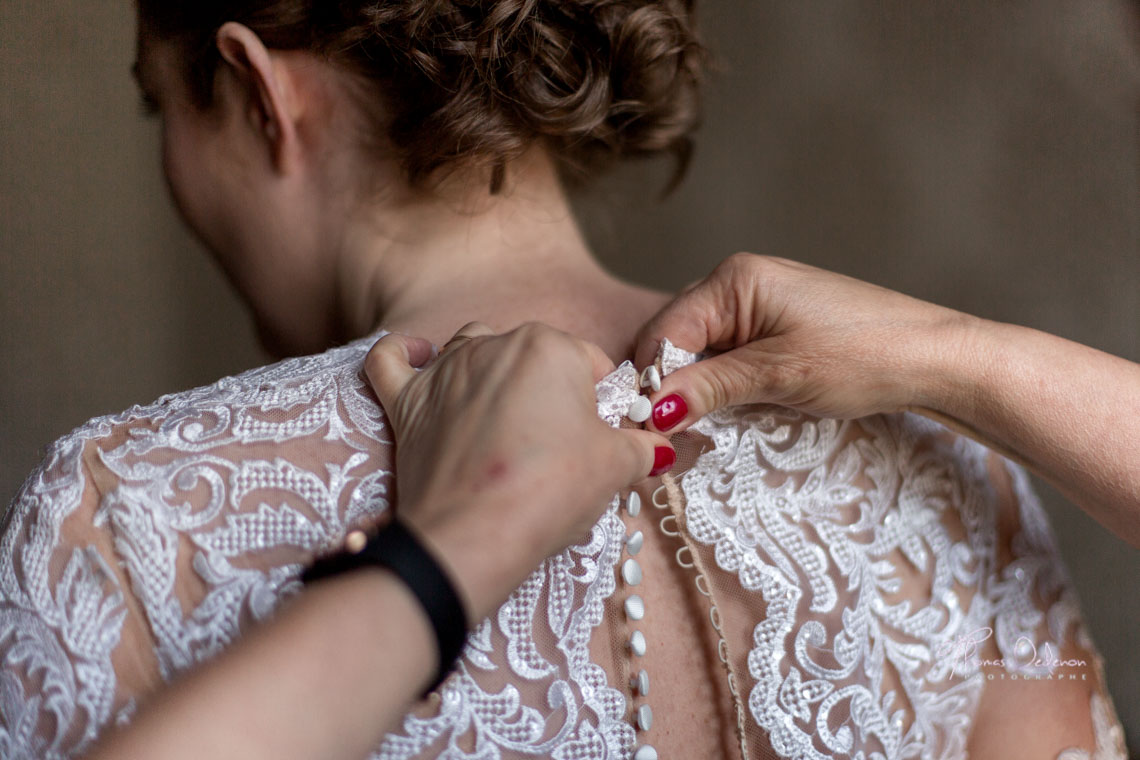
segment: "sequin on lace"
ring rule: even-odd
[[[59,758],[83,752],[109,723],[130,721],[139,696],[222,649],[297,589],[300,569],[319,549],[334,545],[363,517],[389,508],[393,476],[387,425],[361,375],[362,359],[375,336],[318,356],[289,360],[90,422],[54,444],[4,516],[0,551],[0,757]],[[732,579],[743,599],[753,595],[751,640],[731,643],[747,654],[747,671],[732,674],[747,714],[781,758],[961,758],[984,681],[976,663],[946,655],[963,635],[989,626],[996,651],[1015,660],[1019,646],[1063,640],[1080,618],[1043,514],[1019,468],[1001,463],[1015,487],[1018,531],[1007,559],[998,560],[990,452],[919,417],[900,415],[844,422],[815,419],[776,407],[746,407],[705,417],[696,427],[716,445],[676,480],[683,494],[685,540],[714,559],[707,570]],[[377,747],[374,757],[628,759],[636,746],[622,691],[590,657],[588,645],[612,593],[624,535],[617,495],[586,541],[544,562],[493,616],[474,629],[456,672]],[[616,426],[639,389],[638,374],[628,361],[598,384],[598,415]],[[1118,757],[1120,731],[1109,703],[1095,694],[1091,709],[1104,743],[1095,758]],[[658,364],[663,376],[696,358],[665,344]],[[918,567],[923,594],[907,596],[902,566]],[[716,603],[712,625],[732,611]]]

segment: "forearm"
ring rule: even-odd
[[[978,320],[967,322],[958,338],[940,344],[961,347],[928,359],[929,392],[915,410],[936,418],[1018,460],[1054,486],[1108,528],[1134,546],[1140,546],[1140,365],[1046,333],[1019,326]]]
[[[404,714],[434,672],[436,655],[433,633],[417,601],[396,577],[382,570],[366,570],[314,584],[280,612],[274,621],[251,633],[218,658],[172,685],[142,710],[132,725],[112,733],[92,756],[100,760],[114,758],[323,758],[360,760]]]

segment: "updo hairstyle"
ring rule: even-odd
[[[146,32],[181,45],[186,53],[188,82],[198,105],[209,107],[219,55],[213,37],[223,23],[234,20],[251,28],[269,49],[310,51],[360,76],[384,105],[385,120],[375,125],[397,151],[410,184],[419,185],[442,168],[476,166],[490,170],[492,192],[500,190],[505,165],[536,141],[543,141],[558,161],[564,177],[581,182],[618,158],[666,153],[676,158],[675,185],[687,165],[698,116],[698,85],[705,52],[696,35],[694,0],[386,0],[377,3],[323,0],[138,0],[140,21]]]

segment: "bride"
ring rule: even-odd
[[[314,555],[397,503],[394,440],[360,369],[381,328],[444,342],[460,325],[478,319],[498,332],[537,319],[596,343],[617,364],[632,355],[638,329],[671,297],[610,276],[591,256],[566,202],[563,181],[583,181],[614,159],[672,152],[682,169],[695,121],[701,51],[686,0],[524,0],[310,4],[299,0],[193,3],[182,0],[140,0],[137,78],[145,100],[163,120],[163,165],[175,203],[250,305],[265,344],[294,358],[88,423],[55,444],[8,511],[0,551],[0,744],[14,755],[59,757],[87,751],[108,727],[129,723],[145,700],[270,617]],[[583,542],[549,559],[490,617],[476,626],[453,674],[375,748],[379,757],[939,757],[1123,757],[1120,730],[1046,519],[1019,467],[933,423],[908,414],[829,421],[766,405],[710,414],[673,441],[679,456],[672,472],[619,495]],[[597,385],[599,413],[614,426],[644,421],[641,389],[698,358],[666,344],[643,377],[624,363]],[[490,525],[480,550],[503,552]]]

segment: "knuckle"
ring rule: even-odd
[[[558,332],[553,328],[542,322],[532,320],[524,323],[519,326],[518,330],[527,335],[538,336],[542,336]]]
[[[698,414],[709,410],[718,409],[726,405],[730,397],[729,380],[722,369],[718,367],[717,371],[701,373],[696,379],[697,391],[695,397],[703,401],[703,409],[695,410]]]
[[[806,362],[790,357],[782,357],[770,363],[761,375],[762,390],[765,395],[775,399],[785,399],[807,384],[812,372],[811,366]]]
[[[540,356],[545,356],[557,342],[557,332],[548,326],[538,322],[527,322],[516,328],[515,333],[523,349],[528,352],[533,352]]]
[[[724,260],[717,268],[718,273],[729,276],[734,276],[740,273],[749,271],[758,264],[763,257],[749,252],[736,252]]]
[[[760,374],[747,363],[738,359],[729,360],[717,362],[703,377],[707,389],[706,398],[709,405],[708,410],[744,403],[756,395],[757,389]]]
[[[758,285],[771,278],[775,277],[795,263],[790,260],[764,254],[744,253],[736,253],[726,263],[730,264],[727,274],[736,282],[753,286]]]
[[[577,363],[586,368],[590,368],[594,363],[596,359],[601,361],[605,355],[593,345],[583,340],[572,338],[566,345],[566,353],[572,358],[577,360]],[[606,363],[610,363],[607,358]]]
[[[364,369],[366,374],[371,380],[381,376],[391,342],[387,336],[378,341],[369,351],[366,355],[364,361]]]
[[[719,375],[719,381],[717,385],[717,407],[726,406],[739,402],[746,395],[748,379],[735,362],[725,367]]]
[[[509,361],[530,368],[547,375],[551,369],[564,365],[566,352],[565,345],[549,332],[539,326],[526,325],[519,328],[510,339]]]
[[[471,321],[462,326],[455,335],[464,335],[468,336],[483,335],[487,334],[491,332],[489,326],[482,322],[478,321]]]

